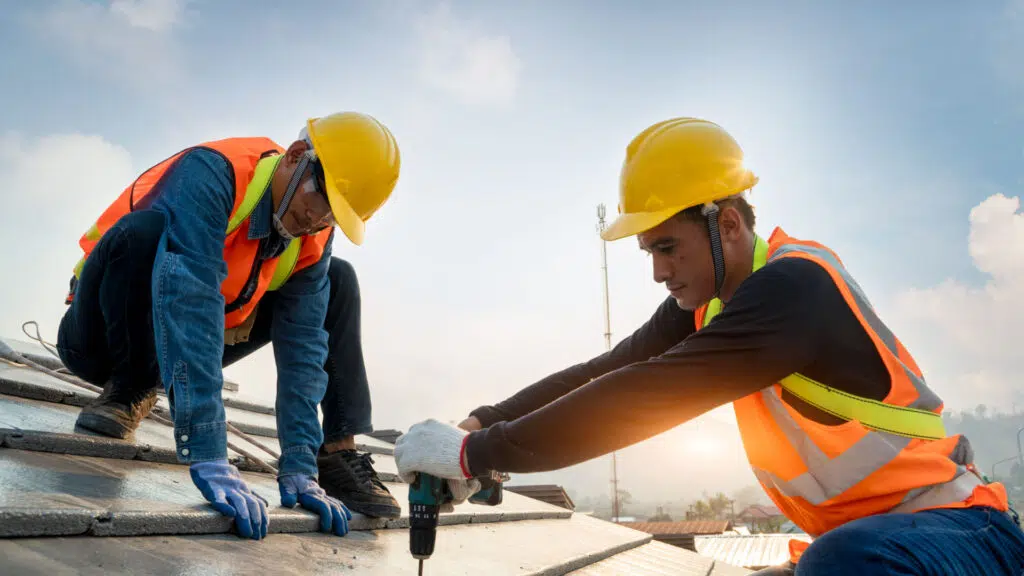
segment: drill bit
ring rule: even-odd
[[[420,558],[419,563],[418,575],[421,576],[423,575],[423,559],[421,559]]]

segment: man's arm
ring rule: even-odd
[[[223,383],[222,364],[225,303],[219,287],[228,273],[223,256],[225,233],[234,200],[233,175],[225,159],[215,152],[198,149],[185,153],[164,177],[158,190],[154,190],[151,208],[166,215],[166,229],[154,260],[152,301],[155,342],[161,375],[175,422],[174,436],[179,461],[187,463],[227,458],[225,415],[221,394]]]
[[[471,412],[470,416],[476,417],[484,428],[497,422],[515,420],[569,393],[596,378],[633,363],[643,361],[662,354],[694,332],[694,312],[680,309],[673,298],[668,297],[656,310],[649,320],[610,350],[585,362],[575,365],[546,377],[496,405],[480,407]]]
[[[724,310],[708,325],[662,355],[608,373],[528,415],[471,433],[466,445],[467,460],[473,475],[495,470],[506,472],[530,472],[554,470],[579,463],[655,436],[716,407],[749,395],[808,365],[814,359],[821,323],[816,310],[818,289],[809,286],[808,275],[818,266],[808,261],[784,259],[764,267],[745,281]]]
[[[302,474],[317,477],[316,454],[323,440],[322,428],[318,419],[317,407],[325,394],[328,378],[324,368],[328,352],[328,334],[324,326],[329,299],[329,283],[328,274],[332,242],[328,241],[321,259],[315,264],[296,273],[278,290],[273,313],[271,334],[277,370],[277,392],[276,409],[281,453],[279,475]]]

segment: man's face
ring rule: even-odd
[[[302,235],[314,234],[335,224],[327,196],[323,175],[316,165],[314,160],[307,165],[305,172],[287,209],[281,220],[288,232],[297,237]]]
[[[694,310],[712,299],[715,291],[714,269],[707,229],[704,223],[673,217],[654,228],[638,235],[639,247],[652,256],[654,281],[664,284],[681,309]]]

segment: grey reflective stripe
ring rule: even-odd
[[[785,496],[803,499],[817,507],[845,493],[896,459],[913,440],[907,436],[869,430],[855,443],[832,459],[818,446],[788,410],[774,386],[773,386],[758,392],[771,418],[783,433],[806,467],[806,472],[787,480],[767,470],[754,467],[754,475],[767,488],[773,488]],[[822,249],[799,245],[782,245],[771,254],[769,261],[797,253],[804,253],[820,259],[837,271],[852,296],[858,311],[890,352],[901,364],[909,380],[915,386],[919,397],[910,407],[926,410],[934,410],[941,405],[941,400],[899,358],[896,338],[880,320],[858,284],[832,254]],[[891,511],[909,510],[937,506],[964,500],[980,482],[973,474],[967,474],[965,468],[959,465],[957,477],[952,481],[907,491],[903,502]],[[969,455],[970,447],[958,445],[956,452],[962,458]]]
[[[785,244],[778,247],[769,257],[769,262],[793,253],[805,253],[816,257],[822,260],[837,271],[851,293],[859,311],[870,327],[879,337],[888,349],[901,365],[906,375],[917,391],[919,397],[908,407],[932,411],[942,406],[942,401],[927,385],[923,378],[919,377],[900,360],[896,344],[896,338],[878,316],[861,288],[848,272],[834,256],[826,250],[815,247],[792,244]]]
[[[985,485],[979,477],[962,466],[957,466],[957,476],[952,480],[912,491],[901,504],[890,510],[891,513],[907,513],[926,508],[931,508],[965,500],[971,495],[975,487]]]
[[[870,431],[859,440],[834,458],[829,458],[810,438],[786,410],[781,400],[773,388],[760,392],[774,420],[782,430],[807,467],[807,471],[787,482],[764,470],[755,470],[755,475],[787,496],[803,498],[815,505],[819,505],[845,492],[897,457],[913,439],[903,436],[874,431]]]
[[[764,401],[775,422],[785,434],[791,445],[798,453],[809,470],[822,466],[827,465],[828,457],[824,454],[786,410],[783,402],[773,386],[760,392]]]

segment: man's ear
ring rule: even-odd
[[[722,207],[719,214],[719,228],[720,234],[723,239],[736,240],[741,236],[742,230],[745,225],[743,217],[739,210],[730,204]]]
[[[285,152],[285,162],[290,166],[297,165],[305,152],[309,149],[309,145],[303,140],[295,140],[288,148]]]

